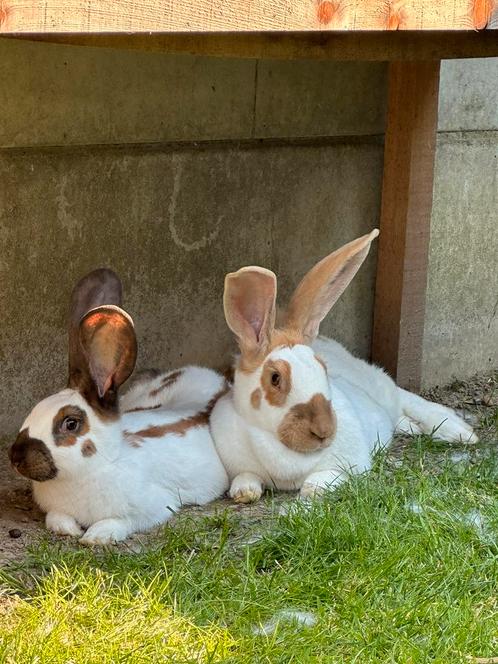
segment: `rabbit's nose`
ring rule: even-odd
[[[311,422],[310,427],[311,432],[317,437],[322,440],[329,438],[332,434],[333,431],[331,418],[328,422],[321,418],[317,420]]]
[[[51,454],[49,450],[44,443],[40,440],[30,437],[27,429],[23,429],[18,435],[16,440],[10,449],[9,456],[12,466],[24,476],[37,481],[44,481],[55,478],[58,472]]]
[[[9,450],[9,456],[11,464],[16,468],[21,464],[25,457],[25,451],[24,447],[15,443]]]
[[[322,395],[316,395],[312,400],[313,407],[309,425],[312,433],[321,440],[325,440],[331,437],[334,432],[334,417],[330,402]]]

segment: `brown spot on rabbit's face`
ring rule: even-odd
[[[81,452],[83,457],[90,457],[96,454],[97,450],[97,449],[94,443],[91,439],[86,439],[83,443],[81,447]]]
[[[298,404],[292,407],[283,420],[278,429],[278,435],[281,442],[292,450],[303,453],[318,451],[329,446],[336,432],[336,417],[330,402],[321,394],[316,394],[306,403]]]
[[[9,456],[12,466],[22,475],[32,480],[41,482],[55,478],[57,474],[57,470],[52,456],[48,448],[42,441],[30,437],[27,429],[23,429],[18,435],[16,440],[9,450]]]
[[[264,365],[261,377],[261,383],[265,398],[270,405],[280,407],[284,405],[292,386],[291,373],[291,366],[286,360],[278,359],[273,360],[269,358]]]
[[[251,394],[250,400],[251,404],[254,409],[258,409],[260,408],[262,395],[261,389],[257,388]]]
[[[89,427],[88,418],[86,412],[78,406],[72,405],[68,405],[59,409],[53,420],[52,430],[54,441],[57,446],[70,446],[74,445],[79,437],[85,435],[89,432]]]

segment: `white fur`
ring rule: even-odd
[[[224,379],[214,371],[197,367],[186,367],[179,379],[152,398],[149,392],[159,386],[164,375],[137,383],[122,399],[121,416],[115,421],[102,420],[76,390],[67,389],[47,398],[35,407],[21,427],[28,430],[29,436],[43,441],[51,453],[58,471],[54,479],[43,482],[33,482],[35,500],[46,513],[46,526],[58,534],[79,535],[86,529],[81,541],[90,544],[103,544],[124,539],[130,534],[167,521],[182,504],[204,504],[221,495],[228,488],[228,479],[215,449],[207,425],[190,428],[182,435],[172,433],[156,438],[133,439],[132,433],[151,426],[173,423],[202,411],[224,385]],[[75,405],[86,411],[91,431],[80,436],[75,445],[64,447],[55,445],[52,429],[53,418],[62,406]],[[88,438],[94,443],[98,453],[88,457],[82,455],[81,446]],[[159,409],[125,413],[130,409],[159,404]]]
[[[300,489],[304,498],[342,483],[350,473],[360,473],[371,468],[372,451],[379,445],[387,445],[396,431],[431,434],[440,439],[474,443],[477,438],[470,427],[450,409],[423,399],[398,387],[381,369],[354,357],[337,342],[319,336],[311,348],[304,345],[277,348],[267,357],[289,361],[292,373],[292,388],[283,407],[271,406],[263,396],[259,410],[251,405],[251,392],[260,386],[261,367],[249,374],[236,370],[233,389],[217,403],[211,417],[211,428],[216,447],[228,473],[231,484],[230,495],[241,503],[258,499],[265,487],[285,490]],[[329,447],[310,453],[300,453],[287,448],[276,435],[279,425],[293,404],[306,402],[318,392],[330,400],[337,419],[337,431]],[[328,377],[315,356],[315,352],[327,363]]]

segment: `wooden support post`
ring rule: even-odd
[[[440,61],[427,62],[390,62],[389,69],[388,113],[385,141],[383,185],[372,348],[372,360],[384,367],[401,386],[415,391],[420,389],[430,226],[432,208],[434,163],[436,144]]]

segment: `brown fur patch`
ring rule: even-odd
[[[57,469],[50,451],[42,441],[30,437],[27,429],[23,429],[18,435],[16,440],[9,450],[9,456],[11,464],[19,473],[28,478],[37,481],[46,481],[55,478],[57,474]]]
[[[285,360],[278,359],[274,360],[268,359],[264,365],[261,377],[261,383],[265,398],[270,405],[280,407],[284,405],[292,386],[291,373],[291,368],[289,363]],[[278,386],[272,382],[274,377],[278,377]]]
[[[301,332],[305,343],[311,343],[318,334],[320,324],[357,272],[367,255],[372,241],[380,232],[375,228],[372,232],[350,242],[324,258],[315,265],[303,278],[292,295],[284,317],[284,328],[290,328]]]
[[[183,372],[182,370],[177,370],[165,376],[161,381],[161,385],[155,389],[150,392],[150,397],[152,398],[158,395],[158,394],[172,385],[182,376]]]
[[[136,434],[132,432],[125,430],[123,433],[123,435],[128,444],[132,447],[137,448],[141,447],[143,440],[142,438],[138,438]]]
[[[102,399],[99,397],[97,389],[89,375],[82,371],[74,370],[69,379],[68,387],[79,392],[95,413],[103,422],[110,422],[118,420],[119,415],[118,394],[116,389],[110,389]]]
[[[222,374],[228,384],[233,384],[234,379],[235,369],[233,365],[224,365],[224,366],[218,369],[218,372]]]
[[[328,371],[327,366],[324,360],[319,356],[315,354],[315,358],[317,361],[317,362],[321,364],[327,374]]]
[[[262,395],[261,389],[257,388],[252,392],[250,399],[251,404],[253,408],[258,409],[260,408]]]
[[[83,443],[81,447],[81,452],[83,457],[89,457],[94,455],[97,451],[97,449],[94,443],[91,439],[86,439]]]
[[[159,409],[163,407],[163,405],[159,403],[159,404],[154,405],[150,406],[143,406],[137,407],[123,411],[126,413],[154,410]]]
[[[77,406],[69,405],[61,408],[55,416],[53,420],[52,431],[56,446],[71,446],[75,444],[78,437],[85,435],[89,432],[88,418],[86,412]],[[70,417],[78,422],[77,428],[73,431],[66,431],[62,430],[63,423],[66,417]]]
[[[278,347],[290,347],[305,343],[301,334],[296,331],[289,329],[275,329],[271,334],[269,343],[262,348],[251,353],[247,352],[242,354],[238,363],[237,369],[245,373],[251,373],[258,369],[264,361],[268,354]]]
[[[293,406],[287,414],[279,427],[278,432],[280,441],[290,449],[303,453],[316,451],[328,447],[336,432],[337,425],[335,413],[329,401],[321,394],[315,394],[309,402]]]
[[[146,438],[159,438],[169,434],[175,434],[184,436],[189,429],[208,425],[210,415],[216,403],[222,396],[228,392],[230,387],[226,386],[216,394],[209,402],[204,410],[194,415],[169,424],[151,426],[136,432],[125,432],[125,437],[131,442],[140,443]],[[140,446],[135,444],[134,446]]]

